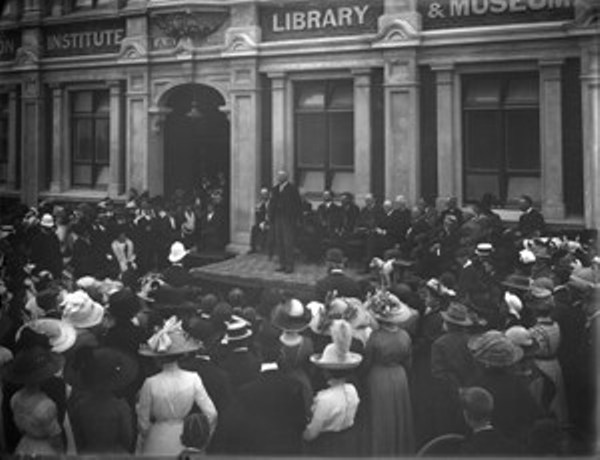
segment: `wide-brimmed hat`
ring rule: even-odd
[[[103,388],[111,390],[116,390],[124,388],[134,381],[138,374],[139,370],[138,362],[131,356],[117,349],[110,347],[88,347],[84,352],[88,354],[81,364],[80,368],[76,370],[71,368],[71,371],[64,373],[71,376],[69,383],[75,387],[93,388]]]
[[[47,213],[42,216],[42,217],[40,221],[40,226],[47,228],[53,228],[55,224],[54,218],[51,214]]]
[[[356,368],[362,362],[362,356],[356,353],[350,351],[350,347],[352,339],[352,332],[351,327],[347,321],[343,320],[334,320],[331,326],[332,342],[326,346],[322,354],[315,354],[310,357],[311,362],[320,368],[334,370],[343,370]]]
[[[186,257],[189,252],[181,242],[177,241],[171,245],[170,252],[168,256],[168,260],[173,263],[179,262],[185,257]]]
[[[53,352],[58,353],[63,353],[72,347],[75,343],[77,337],[77,333],[74,327],[69,323],[60,319],[50,318],[39,318],[25,324],[17,331],[15,338],[18,341],[24,329],[28,328],[39,334],[45,335],[48,339]]]
[[[522,326],[513,326],[508,329],[504,333],[507,338],[515,345],[522,347],[529,347],[533,345],[534,341],[532,336],[528,329]]]
[[[531,283],[530,278],[522,275],[515,274],[511,274],[504,279],[501,283],[504,286],[510,289],[521,291],[528,291]]]
[[[475,254],[481,257],[485,257],[489,256],[493,253],[494,249],[493,245],[490,243],[478,243],[475,249]]]
[[[541,277],[533,280],[529,289],[529,293],[533,298],[538,300],[550,298],[553,294],[554,284],[553,280],[547,277]]]
[[[230,320],[226,321],[226,333],[222,340],[222,344],[226,344],[235,343],[246,339],[252,336],[253,332],[250,326],[250,323],[243,319],[235,315],[232,315]]]
[[[312,318],[312,314],[310,310],[303,305],[298,299],[289,299],[275,307],[272,321],[273,325],[279,329],[286,331],[300,331],[306,329],[309,325]]]
[[[496,330],[490,330],[479,336],[473,338],[468,342],[468,347],[471,352],[474,359],[485,366],[501,368],[508,367],[520,361],[524,353],[522,348],[518,347],[501,332]]]
[[[445,322],[460,326],[468,327],[473,325],[473,321],[469,315],[468,308],[464,305],[460,303],[456,302],[451,302],[446,310],[441,312],[441,316]]]
[[[183,354],[198,350],[202,347],[202,342],[196,340],[183,330],[181,322],[177,317],[172,316],[164,323],[163,327],[159,330],[144,344],[140,347],[139,352],[141,355],[154,357],[165,356],[170,356]]]
[[[79,290],[72,293],[67,294],[61,304],[64,308],[63,312],[62,319],[68,322],[77,328],[84,329],[93,327],[101,323],[105,312],[104,308],[98,303],[92,300],[88,294],[84,290]]]
[[[569,285],[573,287],[579,291],[587,291],[594,288],[594,286],[600,284],[600,273],[592,267],[582,267],[574,269],[570,276]]]
[[[394,324],[399,324],[404,323],[414,316],[414,311],[408,305],[403,302],[395,295],[389,292],[380,291],[366,301],[367,308],[371,311],[376,320],[383,323]]]
[[[32,347],[18,352],[14,360],[8,363],[2,370],[2,376],[8,381],[18,384],[31,384],[40,383],[57,374],[63,365],[64,361],[59,355],[41,347]]]

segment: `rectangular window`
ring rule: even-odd
[[[72,144],[71,158],[72,162],[72,186],[96,189],[106,188],[108,182],[109,160],[109,97],[108,90],[97,90],[95,91],[78,91],[72,93],[72,114],[71,118]]]
[[[0,184],[6,184],[8,177],[8,137],[9,133],[8,106],[8,96],[5,94],[0,94]]]
[[[464,192],[465,201],[472,202],[479,200],[486,192],[495,195],[503,206],[513,206],[518,195],[527,194],[539,203],[541,197],[540,133],[539,120],[539,86],[537,73],[510,73],[512,74],[477,75],[463,77]]]
[[[352,80],[321,81],[299,82],[295,84],[295,123],[296,175],[299,186],[308,192],[320,192],[328,187],[342,190],[353,186],[354,161],[354,89]]]

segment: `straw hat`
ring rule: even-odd
[[[43,227],[48,228],[53,228],[55,224],[54,219],[54,218],[51,214],[47,213],[42,216],[42,217],[40,221],[40,225]]]
[[[28,328],[39,334],[45,335],[48,339],[53,352],[58,353],[63,353],[72,347],[75,343],[77,337],[77,333],[75,329],[71,324],[59,319],[49,318],[40,318],[24,324],[17,332],[15,338],[18,342],[24,329]]]
[[[356,353],[350,351],[350,347],[352,339],[352,334],[351,327],[347,321],[343,320],[335,320],[332,324],[331,329],[332,339],[332,343],[328,344],[321,355],[315,354],[310,357],[311,362],[320,368],[334,370],[343,370],[356,368],[362,362],[362,356]]]
[[[225,335],[222,340],[222,344],[226,344],[238,342],[246,339],[250,337],[253,333],[249,323],[245,320],[233,314],[229,321],[226,321],[226,326],[227,330]]]
[[[40,383],[55,375],[62,367],[64,362],[59,355],[52,352],[41,347],[33,347],[19,352],[13,361],[9,362],[2,370],[2,376],[8,381],[18,384],[33,384]]]
[[[98,303],[93,301],[84,290],[79,290],[66,295],[61,305],[64,307],[62,319],[68,322],[77,328],[84,329],[93,327],[101,323],[105,312],[104,308]]]
[[[194,339],[183,330],[181,323],[174,315],[164,323],[163,327],[159,330],[144,344],[140,347],[139,353],[144,356],[149,356],[154,357],[179,355],[198,350],[202,347],[202,343]]]
[[[460,326],[468,327],[473,325],[473,320],[470,318],[468,310],[466,306],[460,303],[456,302],[451,302],[447,309],[441,312],[441,316],[445,322]]]
[[[491,256],[494,250],[493,245],[490,243],[480,243],[476,245],[475,254],[481,257],[484,257]]]
[[[518,347],[501,332],[496,330],[490,330],[479,336],[473,338],[468,342],[468,347],[476,361],[486,366],[490,367],[503,368],[508,367],[520,361],[524,353],[522,348]]]
[[[181,261],[189,252],[181,242],[177,241],[171,245],[169,256],[168,255],[168,260],[172,263],[176,263]]]
[[[284,331],[302,331],[308,327],[312,318],[312,314],[310,310],[303,305],[298,299],[289,299],[288,301],[281,303],[275,307],[272,323],[275,327]]]

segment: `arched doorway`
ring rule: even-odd
[[[229,190],[230,152],[230,126],[226,115],[219,108],[226,105],[223,96],[216,90],[208,86],[197,84],[185,84],[170,90],[166,102],[169,112],[165,120],[164,143],[164,194],[169,197],[179,188],[190,194],[201,185],[201,179],[206,176],[215,187],[219,176],[223,177],[226,183],[224,188],[225,198],[224,202],[228,203]]]

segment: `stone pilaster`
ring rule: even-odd
[[[385,189],[386,197],[391,198],[397,195],[404,195],[411,204],[415,203],[420,194],[419,137],[419,95],[417,71],[415,53],[412,51],[401,55],[396,53],[386,59],[384,80],[385,116]]]
[[[371,152],[372,130],[371,101],[371,69],[359,69],[353,70],[354,80],[354,180],[355,184],[354,189],[356,197],[358,202],[362,202],[366,194],[371,193],[371,169],[372,157]]]
[[[540,61],[540,125],[542,180],[542,211],[547,219],[564,219],[565,212],[563,186],[563,163],[562,122],[562,74],[561,70],[562,60]]]
[[[24,76],[22,85],[21,112],[22,117],[21,128],[21,197],[23,202],[28,205],[36,205],[39,191],[40,184],[44,184],[44,178],[40,176],[40,163],[43,156],[44,144],[44,101],[42,95],[41,79],[39,75],[35,73]]]
[[[459,159],[455,150],[454,135],[454,91],[454,70],[452,64],[446,65],[439,65],[432,67],[436,74],[436,90],[437,104],[436,108],[437,116],[437,171],[438,193],[438,205],[449,197],[461,195],[460,190],[457,169],[457,165],[459,165]]]
[[[17,147],[18,143],[17,116],[18,111],[17,108],[18,101],[17,96],[17,91],[15,87],[10,87],[8,95],[8,149],[6,187],[10,190],[15,190],[17,183]]]
[[[290,84],[287,79],[285,73],[269,74],[271,80],[272,118],[272,178],[277,177],[277,172],[281,170],[286,170],[292,173],[293,161],[289,161],[292,157],[287,150],[287,140],[290,135],[287,129],[288,108],[287,87]]]
[[[51,172],[50,191],[54,193],[60,192],[64,190],[63,173],[63,155],[67,154],[64,147],[63,128],[64,121],[63,116],[64,112],[63,108],[64,100],[64,88],[59,84],[51,87],[52,93],[52,109],[53,113],[52,128],[53,135],[52,138],[52,159]]]
[[[127,142],[126,149],[127,160],[126,165],[127,188],[133,187],[140,191],[148,190],[152,195],[162,193],[162,155],[148,148],[149,133],[148,124],[148,90],[147,73],[141,69],[139,72],[132,71],[128,78],[128,83],[126,101],[127,106],[126,135]]]
[[[261,101],[256,61],[252,59],[237,61],[233,66],[231,77],[232,86],[230,94],[231,120],[231,190],[230,221],[231,243],[229,249],[236,252],[244,251],[249,247],[250,233],[253,218],[253,214],[260,183],[261,114],[260,101]]]
[[[600,229],[600,38],[596,37],[582,47],[582,73],[581,77],[582,87],[582,106],[584,173],[584,189],[585,223],[588,228]]]
[[[122,85],[121,81],[109,81],[110,101],[110,124],[109,153],[110,171],[108,189],[109,196],[115,198],[124,192],[123,152],[122,143],[123,134],[122,131],[123,122],[122,105]]]

